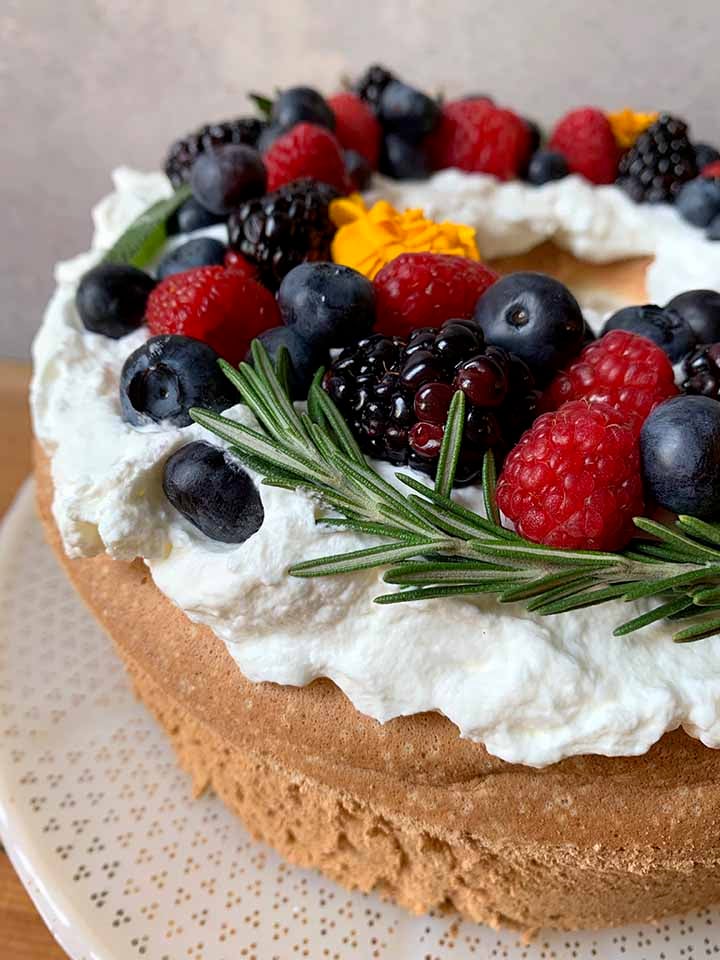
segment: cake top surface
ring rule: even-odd
[[[668,115],[572,110],[541,146],[530,122],[480,96],[442,105],[391,77],[368,73],[356,90],[326,100],[308,87],[283,92],[271,106],[269,123],[248,118],[204,129],[172,146],[164,175],[116,170],[115,192],[97,206],[92,250],[57,267],[58,286],[34,346],[33,410],[36,433],[53,459],[54,513],[68,555],[144,558],[158,587],[186,613],[216,631],[248,679],[302,685],[321,675],[333,679],[360,710],[378,719],[436,709],[502,759],[540,766],[576,753],[638,754],[679,724],[711,746],[720,744],[715,626],[720,561],[717,494],[720,451],[720,297],[711,289],[720,273],[720,244],[713,243],[712,208],[716,180],[710,148],[690,143],[684,122]],[[487,260],[523,254],[548,241],[575,256],[576,295],[547,274],[519,271],[500,278]],[[598,287],[589,264],[652,257],[644,279],[651,304],[629,304],[622,291]],[[676,525],[659,508],[683,515]]]

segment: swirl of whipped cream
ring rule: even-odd
[[[372,598],[387,589],[375,570],[342,577],[301,580],[287,577],[287,566],[299,560],[369,545],[369,538],[316,527],[317,505],[302,493],[261,487],[266,519],[260,531],[242,545],[211,542],[171,508],[162,492],[162,463],[179,446],[205,435],[200,426],[132,428],[121,419],[117,384],[124,358],[148,336],[142,329],[118,341],[85,332],[73,306],[77,281],[143,208],[171,191],[165,176],[122,169],[115,172],[115,192],[94,208],[95,234],[91,251],[57,266],[57,286],[34,344],[35,370],[31,392],[35,431],[51,459],[54,488],[53,512],[69,556],[91,556],[104,551],[119,559],[144,558],[159,589],[195,621],[208,625],[222,640],[244,674],[252,680],[302,685],[322,675],[335,681],[361,711],[381,721],[426,710],[439,710],[458,726],[461,735],[484,743],[490,752],[508,761],[541,766],[574,754],[638,755],[646,751],[664,732],[681,725],[709,746],[720,746],[720,639],[685,647],[674,645],[662,624],[626,638],[613,638],[612,628],[641,608],[616,604],[544,619],[484,597],[477,601],[456,598],[395,606],[374,606]],[[422,207],[429,216],[474,226],[485,257],[523,252],[549,238],[584,259],[600,262],[641,254],[655,255],[648,277],[650,296],[661,302],[684,289],[715,284],[720,274],[720,245],[709,244],[670,209],[634,205],[616,187],[593,187],[575,176],[538,188],[450,170],[421,183],[379,182],[375,190],[399,208]],[[480,508],[479,490],[467,489],[458,494],[465,503]],[[245,421],[250,413],[238,404],[227,415]],[[387,478],[394,472],[386,463],[377,465]],[[222,237],[221,226],[202,232]]]

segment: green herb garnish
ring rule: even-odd
[[[221,361],[225,372],[257,419],[260,427],[256,430],[198,407],[189,411],[194,420],[231,444],[231,451],[264,477],[265,484],[310,491],[332,512],[317,521],[333,528],[345,528],[379,538],[380,543],[364,549],[305,561],[288,569],[297,578],[336,575],[382,566],[387,568],[383,580],[402,589],[376,597],[375,603],[391,604],[444,597],[494,594],[500,603],[519,602],[540,615],[558,614],[614,600],[658,599],[655,608],[624,623],[613,632],[619,637],[661,619],[689,621],[674,637],[675,642],[691,642],[720,633],[720,526],[682,515],[672,526],[638,517],[635,526],[656,539],[635,541],[622,553],[556,549],[528,541],[502,526],[495,499],[495,466],[492,454],[487,454],[483,474],[483,492],[487,518],[453,501],[451,492],[460,449],[463,397],[456,392],[449,412],[434,489],[402,472],[395,474],[407,491],[397,489],[368,464],[337,408],[321,386],[321,372],[310,387],[307,413],[297,412],[286,389],[286,359],[279,361],[280,378],[261,343],[252,343],[252,366],[243,362],[237,369]]]
[[[104,256],[103,261],[108,262],[126,264],[141,268],[149,264],[162,248],[167,238],[166,224],[168,219],[191,195],[190,185],[184,184],[172,196],[158,201],[152,205],[133,221]]]

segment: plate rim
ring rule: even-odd
[[[47,857],[47,852],[32,839],[17,806],[13,801],[4,766],[0,763],[0,838],[13,868],[46,926],[61,948],[74,960],[119,960],[119,954],[109,953],[73,900],[65,895],[60,887],[53,889],[52,868]],[[22,535],[24,526],[32,519],[34,511],[35,483],[32,473],[22,484],[0,524],[0,582],[4,582],[12,562],[12,548]],[[0,647],[3,642],[4,631],[0,628]]]

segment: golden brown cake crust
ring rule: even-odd
[[[720,755],[679,731],[667,735],[645,755],[637,758],[576,757],[541,770],[506,763],[489,755],[482,746],[460,738],[453,723],[431,712],[381,724],[357,712],[337,687],[322,680],[301,689],[245,680],[221,642],[208,628],[196,625],[158,591],[142,561],[126,564],[106,557],[71,561],[64,555],[50,511],[52,488],[47,457],[37,448],[36,467],[38,508],[48,537],[73,584],[114,641],[140,695],[170,734],[182,765],[193,775],[197,790],[210,784],[256,835],[271,843],[293,862],[316,867],[349,886],[381,889],[414,912],[450,905],[472,919],[530,930],[549,925],[571,929],[646,920],[720,899]]]

